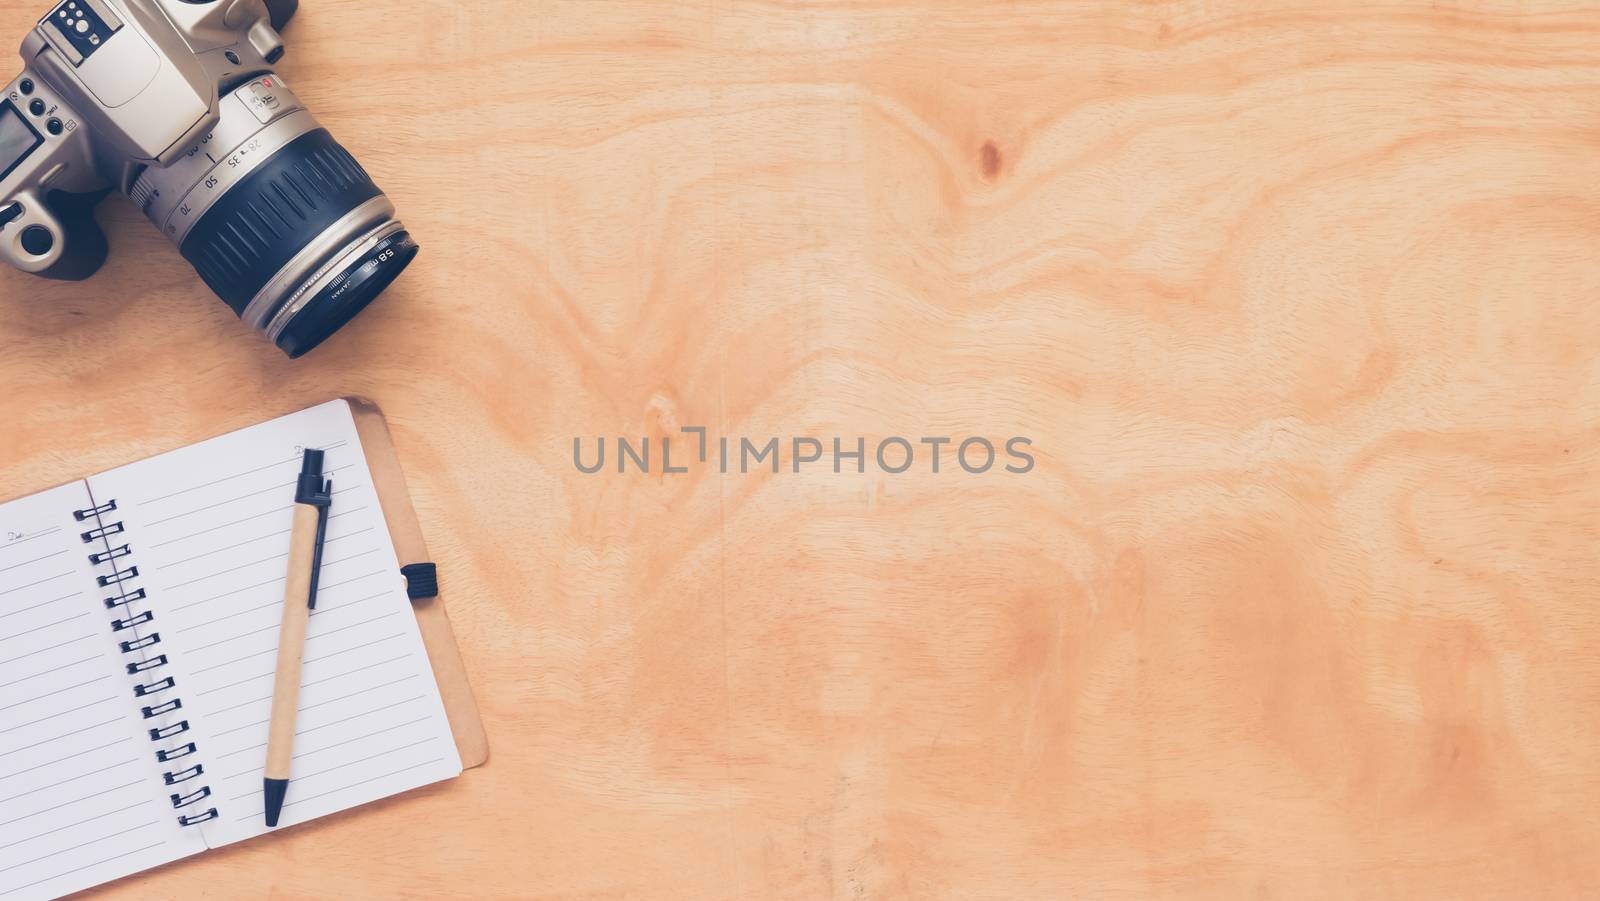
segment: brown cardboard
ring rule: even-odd
[[[464,770],[485,764],[489,753],[487,737],[452,628],[446,614],[442,587],[440,596],[412,603]],[[363,398],[347,397],[391,536],[401,566],[430,560],[386,421],[376,404]]]

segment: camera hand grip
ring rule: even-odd
[[[0,259],[25,272],[57,280],[82,280],[94,274],[103,264],[108,254],[108,242],[93,217],[93,209],[108,192],[75,195],[52,191],[46,199],[31,191],[24,191],[12,199],[21,208],[5,207],[14,218],[0,230]]]

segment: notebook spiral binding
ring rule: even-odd
[[[73,511],[76,521],[94,524],[80,535],[82,542],[102,548],[87,556],[93,566],[110,566],[109,573],[97,576],[97,585],[117,592],[103,600],[107,610],[119,612],[110,622],[111,632],[130,636],[117,642],[122,654],[136,654],[139,658],[125,665],[128,675],[150,674],[149,681],[134,686],[133,695],[141,701],[141,713],[146,720],[158,719],[183,709],[182,699],[174,694],[178,686],[173,675],[161,676],[156,672],[170,663],[166,653],[144,653],[162,643],[159,631],[141,629],[155,622],[154,612],[147,610],[135,612],[132,605],[147,598],[146,589],[130,584],[139,578],[139,568],[130,561],[134,552],[129,544],[112,545],[111,538],[126,531],[122,521],[107,522],[105,518],[117,511],[117,501],[113,499],[88,509]],[[155,751],[157,762],[174,767],[162,773],[164,784],[178,788],[169,796],[180,826],[193,826],[219,817],[216,807],[193,813],[194,806],[212,795],[211,786],[195,783],[206,774],[202,765],[177,763],[199,752],[195,742],[172,745],[168,741],[190,731],[187,719],[148,730],[150,741],[164,745]]]

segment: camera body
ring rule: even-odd
[[[279,31],[295,13],[298,0],[59,0],[22,41],[23,72],[0,92],[0,259],[20,270],[49,278],[77,280],[91,276],[107,258],[107,241],[92,217],[95,205],[113,190],[130,197],[179,249],[209,286],[240,316],[293,356],[305,353],[364,308],[414,258],[417,247],[394,216],[394,208],[354,158],[319,126],[272,69],[285,52]]]

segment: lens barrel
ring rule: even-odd
[[[135,180],[128,193],[177,246],[202,279],[237,315],[267,336],[291,357],[304,355],[348,322],[390,285],[417,255],[417,245],[394,216],[394,207],[356,159],[305,110],[275,75],[253,79],[222,99],[220,124],[183,160],[166,169],[147,169]]]
[[[193,226],[179,249],[210,288],[240,316],[258,291],[312,240],[362,204],[382,193],[351,155],[322,128],[294,140],[234,186]]]

